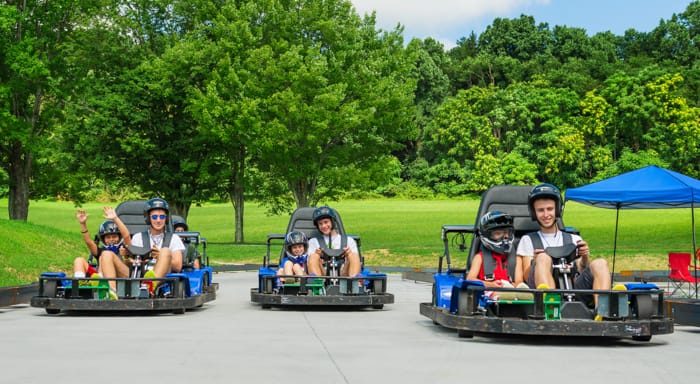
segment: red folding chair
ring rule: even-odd
[[[668,261],[669,273],[668,277],[669,281],[669,285],[672,291],[670,296],[674,296],[679,291],[679,296],[688,297],[693,297],[697,290],[697,286],[700,282],[700,278],[696,278],[695,275],[696,267],[690,265],[691,261],[691,253],[671,252],[668,255]]]

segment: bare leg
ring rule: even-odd
[[[176,273],[177,273],[181,272],[183,263],[183,256],[182,251],[178,251],[176,252],[171,252],[171,272]]]
[[[294,275],[303,276],[305,275],[304,270],[302,266],[298,264],[293,264],[292,267],[292,272]]]
[[[536,287],[542,284],[546,284],[550,288],[555,288],[556,286],[553,276],[552,271],[552,260],[550,256],[545,253],[540,253],[535,256],[535,276],[535,285]]]
[[[99,266],[101,274],[106,278],[127,277],[129,274],[129,269],[125,263],[114,253],[109,251],[103,251],[100,257],[100,266]],[[116,281],[110,279],[109,284],[111,289],[116,290]]]
[[[354,253],[350,253],[346,258],[345,264],[344,264],[340,274],[342,276],[354,276],[358,275],[361,271],[361,264],[360,259],[358,255]]]
[[[86,260],[81,257],[79,257],[74,260],[73,275],[75,276],[76,272],[81,272],[84,276],[88,268],[88,264]]]
[[[611,278],[609,268],[605,259],[598,258],[593,260],[590,264],[590,268],[593,275],[593,290],[607,290],[611,289]],[[598,301],[598,295],[594,295],[594,300],[597,307]]]
[[[171,267],[171,253],[169,248],[162,248],[160,250],[158,258],[155,265],[154,270],[156,277],[161,278],[165,276],[166,274],[170,273]]]
[[[308,269],[309,273],[317,276],[321,276],[325,275],[323,267],[320,256],[316,253],[309,254],[308,263]]]

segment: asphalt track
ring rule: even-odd
[[[696,360],[700,354],[700,328],[677,326],[674,334],[653,337],[650,343],[592,338],[494,337],[478,336],[472,339],[460,339],[454,331],[437,326],[418,313],[418,303],[430,300],[431,284],[402,280],[399,274],[391,274],[387,289],[396,296],[396,303],[381,310],[340,311],[336,310],[264,310],[250,302],[249,293],[258,278],[255,272],[218,273],[214,279],[220,283],[217,300],[183,315],[164,314],[154,315],[46,315],[43,310],[23,305],[0,308],[0,383],[129,383],[337,383],[556,383],[690,383],[697,375]]]

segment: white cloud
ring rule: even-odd
[[[551,0],[351,0],[357,11],[361,15],[368,14],[376,10],[377,23],[378,27],[385,30],[393,30],[399,23],[405,27],[405,38],[408,40],[414,37],[422,38],[430,36],[442,42],[448,47],[454,46],[454,42],[447,36],[453,36],[456,29],[467,31],[459,37],[465,36],[476,28],[469,28],[469,24],[477,22],[486,17],[497,17],[513,13],[532,5],[549,4]]]

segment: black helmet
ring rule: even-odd
[[[144,207],[144,216],[146,223],[150,225],[150,219],[149,215],[151,211],[157,209],[163,209],[169,217],[169,210],[168,203],[164,199],[160,198],[154,198],[145,202]],[[166,221],[167,223],[167,218]]]
[[[286,235],[285,240],[285,250],[288,256],[297,257],[293,253],[291,249],[292,246],[298,244],[304,244],[304,254],[306,254],[308,250],[308,239],[305,233],[298,231],[292,231]]]
[[[118,227],[114,221],[110,220],[105,220],[99,227],[98,231],[98,235],[103,244],[106,244],[104,239],[106,235],[111,234],[115,234],[119,235],[120,242],[122,239],[121,233]]]
[[[512,249],[514,234],[513,217],[506,213],[499,211],[489,211],[483,215],[479,221],[478,230],[482,244],[488,249],[499,254],[508,254]],[[507,231],[507,235],[500,238],[494,238],[492,235],[495,230],[503,231]]]
[[[335,210],[327,206],[322,206],[315,209],[312,216],[314,225],[318,228],[318,220],[325,218],[330,218],[333,224],[335,228],[336,216]]]
[[[172,215],[171,220],[173,225],[173,229],[175,229],[179,226],[180,226],[184,227],[184,231],[188,231],[188,225],[185,220],[185,219],[180,216],[176,215]]]
[[[545,198],[555,200],[555,214],[556,218],[560,218],[563,210],[563,205],[560,191],[555,185],[545,183],[535,186],[530,192],[528,198],[528,207],[530,215],[533,221],[537,221],[536,213],[534,207],[534,201]]]

